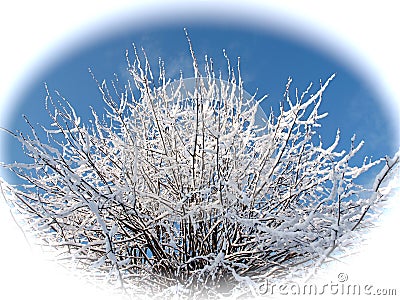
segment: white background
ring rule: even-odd
[[[110,28],[119,26],[115,21],[118,14],[129,15],[139,23],[145,24],[147,15],[156,16],[161,23],[163,16],[176,14],[182,16],[185,11],[212,11],[226,16],[226,11],[236,14],[245,11],[254,15],[254,19],[261,23],[267,19],[289,30],[293,30],[298,34],[303,32],[306,40],[328,49],[333,53],[339,53],[349,63],[379,88],[388,100],[381,105],[389,106],[393,117],[398,118],[400,98],[398,73],[400,69],[400,44],[398,40],[399,17],[396,1],[260,1],[245,0],[245,3],[229,1],[100,1],[49,1],[38,0],[34,1],[6,1],[0,12],[0,125],[7,124],[7,117],[12,116],[13,98],[36,71],[73,46],[88,39],[91,32],[101,33]],[[83,284],[31,252],[21,233],[12,220],[5,204],[0,201],[0,299],[82,299],[87,297],[99,299],[105,298],[101,294],[93,295],[97,291]],[[346,272],[351,279],[360,283],[367,283],[384,288],[396,288],[400,291],[397,272],[400,266],[398,255],[398,234],[400,211],[397,201],[392,201],[393,209],[383,217],[381,228],[370,233],[370,244],[363,249],[363,253],[349,260],[349,265],[332,271],[333,277],[328,279],[335,280],[338,272]],[[324,36],[334,37],[334,43],[324,42]],[[307,38],[309,32],[313,32],[314,40]]]

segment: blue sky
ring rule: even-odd
[[[93,106],[98,111],[102,110],[102,101],[96,85],[88,71],[90,67],[98,80],[112,79],[115,72],[122,79],[127,79],[125,55],[126,48],[133,54],[132,42],[139,48],[143,47],[153,66],[153,71],[157,73],[159,56],[165,61],[167,76],[177,79],[182,69],[184,77],[192,77],[192,64],[187,42],[183,28],[187,27],[198,60],[202,62],[206,54],[214,59],[216,68],[226,72],[226,62],[222,52],[224,48],[233,66],[238,58],[240,56],[242,76],[245,88],[251,95],[258,89],[258,96],[269,95],[262,105],[268,114],[271,106],[277,110],[289,76],[293,78],[292,87],[297,87],[301,93],[310,82],[314,82],[314,89],[318,87],[320,80],[325,81],[333,72],[337,75],[325,93],[320,112],[328,112],[329,116],[321,121],[322,126],[320,133],[326,146],[333,141],[338,127],[341,131],[341,143],[338,150],[349,148],[351,136],[355,133],[358,141],[365,140],[364,146],[355,162],[360,162],[367,155],[376,158],[389,154],[393,155],[398,145],[395,132],[399,125],[392,123],[381,104],[380,93],[368,82],[338,59],[339,55],[333,57],[314,47],[301,42],[301,37],[295,40],[286,36],[281,32],[274,32],[252,27],[235,26],[231,23],[208,23],[205,25],[185,23],[138,30],[128,28],[124,31],[107,35],[83,46],[78,45],[54,63],[39,71],[15,100],[19,103],[10,124],[0,124],[0,126],[15,130],[28,131],[21,116],[24,113],[34,123],[48,124],[49,120],[44,109],[45,90],[44,81],[51,91],[58,90],[76,109],[77,113],[85,118],[89,117],[89,106]],[[4,142],[6,157],[0,160],[12,161],[21,159],[18,145],[9,139],[2,133],[0,137]]]

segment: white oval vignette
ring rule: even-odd
[[[193,13],[198,7],[199,13],[212,9],[214,15],[224,15],[224,10],[235,13],[246,11],[250,14],[254,13],[254,19],[262,25],[263,16],[270,16],[269,24],[275,22],[277,27],[283,26],[285,31],[295,30],[292,35],[298,37],[303,32],[313,31],[315,39],[304,37],[304,42],[313,43],[332,54],[349,53],[343,59],[353,67],[378,89],[387,100],[383,105],[390,111],[392,118],[399,118],[400,91],[396,89],[400,61],[397,56],[400,51],[400,44],[395,42],[396,30],[399,26],[399,19],[396,15],[395,3],[387,1],[380,5],[364,2],[361,7],[358,2],[338,1],[321,5],[318,0],[294,1],[257,1],[251,0],[236,4],[223,0],[218,1],[204,0],[194,2],[177,0],[173,1],[85,1],[70,1],[66,3],[57,3],[41,0],[33,2],[15,3],[10,2],[0,13],[2,44],[0,90],[0,126],[6,125],[12,115],[12,107],[20,91],[39,68],[51,63],[58,55],[62,55],[79,42],[86,42],[90,33],[124,26],[115,22],[117,14],[129,15],[138,22],[146,22],[146,13],[159,17],[162,24],[163,15]],[[111,299],[107,295],[69,275],[60,267],[46,261],[41,255],[32,253],[22,233],[14,222],[4,201],[0,201],[0,217],[1,239],[0,256],[2,260],[2,267],[0,273],[0,298],[29,299]],[[392,208],[383,215],[379,228],[372,231],[369,237],[370,243],[362,249],[363,253],[349,260],[349,265],[344,269],[339,265],[332,272],[332,280],[336,280],[338,273],[345,272],[354,283],[363,284],[371,284],[383,288],[397,288],[397,293],[400,294],[396,273],[400,266],[396,257],[398,246],[396,231],[400,224],[400,206],[396,197],[388,206]],[[337,44],[328,43],[323,37],[327,35],[337,37]],[[0,159],[1,150],[4,146],[0,144]]]

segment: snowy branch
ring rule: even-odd
[[[318,137],[319,120],[327,115],[318,113],[323,93],[334,76],[330,77],[313,95],[311,85],[301,95],[292,100],[290,79],[279,112],[260,118],[260,101],[244,92],[239,63],[235,70],[227,58],[229,78],[216,77],[212,60],[206,57],[205,72],[201,71],[189,38],[195,78],[172,82],[165,77],[164,64],[160,61],[159,80],[154,78],[145,52],[140,56],[135,48],[133,63],[127,58],[132,80],[120,90],[117,83],[96,82],[106,108],[106,114],[101,116],[93,110],[93,119],[84,125],[71,105],[58,94],[56,99],[47,91],[46,106],[51,122],[50,128],[36,129],[28,122],[32,134],[10,133],[20,142],[30,163],[3,163],[26,183],[15,187],[1,181],[2,190],[14,213],[23,217],[24,228],[35,234],[36,241],[56,250],[60,259],[70,261],[75,267],[129,291],[157,294],[171,292],[176,285],[186,296],[207,295],[231,291],[239,286],[256,294],[256,284],[268,276],[279,278],[300,271],[304,274],[305,266],[320,266],[339,248],[352,243],[360,228],[372,222],[375,210],[390,192],[381,189],[399,167],[399,154],[384,160],[385,164],[371,189],[357,184],[357,177],[382,161],[366,162],[360,166],[351,166],[350,161],[363,145],[352,140],[349,152],[337,151],[339,131],[332,145],[325,147]]]

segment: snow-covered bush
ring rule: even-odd
[[[229,74],[227,78],[215,74],[211,60],[206,59],[204,72],[200,69],[189,39],[190,51],[193,59],[194,77],[188,80],[183,78],[173,82],[167,79],[161,62],[159,78],[154,78],[145,55],[141,56],[135,51],[134,62],[127,64],[132,77],[121,90],[118,86],[121,82],[112,82],[112,86],[97,82],[107,111],[103,116],[94,111],[90,122],[84,125],[71,105],[59,96],[55,99],[49,91],[45,104],[53,124],[40,133],[33,127],[30,135],[11,133],[21,144],[30,162],[3,164],[25,181],[24,185],[12,186],[2,181],[2,192],[16,215],[23,216],[23,227],[36,236],[35,241],[52,249],[60,259],[92,278],[116,286],[129,295],[145,294],[169,296],[175,294],[193,297],[213,297],[238,291],[257,294],[257,284],[268,278],[283,278],[289,274],[303,274],[327,261],[334,251],[348,248],[360,234],[360,228],[373,222],[375,209],[385,196],[380,190],[383,181],[392,173],[399,160],[399,153],[393,157],[371,162],[367,160],[360,166],[351,166],[350,161],[363,144],[351,139],[349,152],[336,152],[340,132],[332,145],[322,145],[317,133],[319,122],[325,115],[318,112],[323,93],[334,76],[330,77],[312,96],[309,88],[302,94],[291,95],[290,79],[279,112],[272,112],[266,117],[259,106],[262,101],[248,95],[244,90],[239,67],[233,69],[227,59]],[[386,163],[373,186],[368,189],[355,183],[357,177],[378,163]]]

